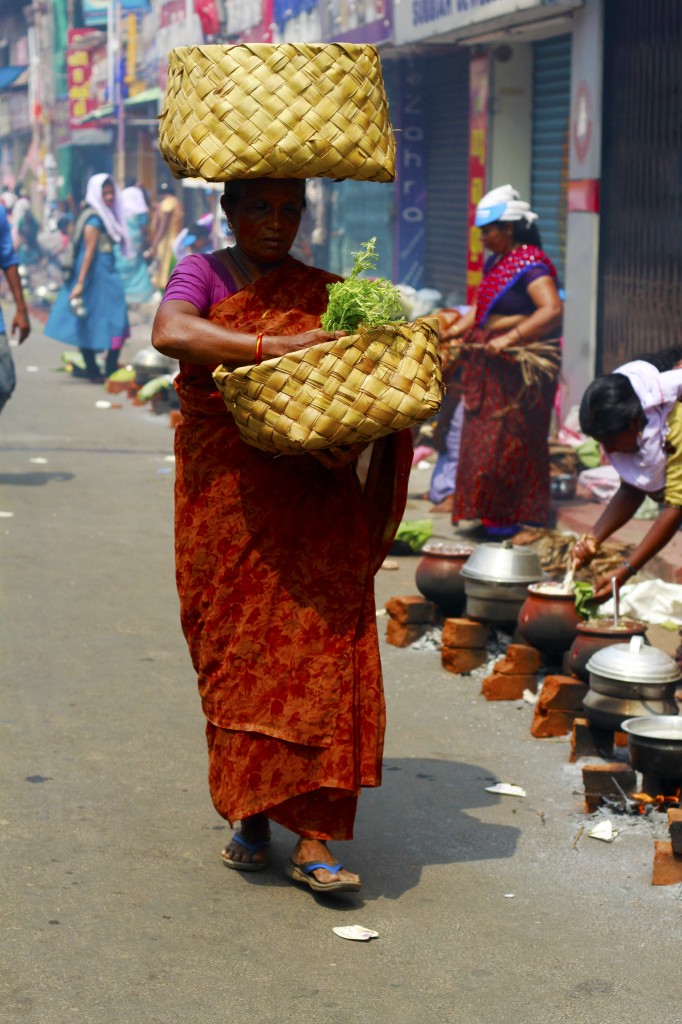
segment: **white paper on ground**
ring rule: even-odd
[[[358,924],[349,926],[337,926],[332,929],[335,934],[342,938],[357,941],[366,941],[370,939],[379,937],[379,933]]]
[[[521,797],[526,797],[527,795],[526,791],[520,786],[504,783],[496,783],[494,786],[486,787],[486,791],[497,794]]]
[[[594,827],[588,834],[590,837],[607,842],[612,842],[619,833],[614,829],[611,821],[607,819],[599,822]]]

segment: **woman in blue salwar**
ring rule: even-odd
[[[74,229],[75,262],[71,276],[59,293],[45,327],[45,334],[50,338],[79,348],[85,368],[74,368],[74,374],[98,383],[103,379],[95,357],[97,352],[106,352],[105,377],[117,370],[122,347],[130,332],[123,284],[116,268],[114,248],[118,244],[126,255],[131,249],[117,189],[111,177],[99,173],[88,180],[84,207]]]

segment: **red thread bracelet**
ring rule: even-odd
[[[256,344],[255,363],[260,365],[262,358],[263,332],[257,335]]]

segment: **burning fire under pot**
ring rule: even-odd
[[[679,667],[675,661],[657,648],[646,645],[642,636],[636,634],[627,644],[616,644],[605,647],[593,654],[586,666],[589,676],[589,690],[583,701],[584,710],[592,725],[608,731],[621,731],[624,720],[678,715],[675,691],[682,677]]]
[[[465,580],[466,616],[496,627],[514,629],[520,610],[528,595],[528,585],[539,582],[543,577],[542,566],[538,555],[530,549],[517,547],[508,541],[501,544],[485,543],[478,546],[463,567],[461,573]]]

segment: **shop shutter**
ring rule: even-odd
[[[458,305],[466,302],[467,233],[468,202],[469,50],[452,48],[442,55],[421,58],[425,84],[426,102],[427,162],[426,239],[424,286],[440,290],[445,304]]]
[[[606,372],[642,354],[682,343],[682,247],[679,241],[682,218],[682,4],[677,0],[631,0],[627,3],[608,1],[605,8],[605,44],[598,337],[598,372]]]
[[[533,43],[533,110],[531,192],[531,206],[538,215],[543,248],[557,268],[561,285],[564,280],[566,241],[566,205],[569,151],[571,54],[571,35],[563,35]]]

